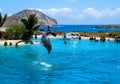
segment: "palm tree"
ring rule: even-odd
[[[3,18],[0,12],[0,27],[2,27],[5,22],[7,18],[7,14],[3,15],[5,16]]]
[[[36,14],[30,14],[27,19],[21,19],[21,21],[23,24],[25,28],[25,31],[23,35],[22,41],[18,41],[16,44],[17,47],[18,45],[18,43],[23,42],[33,44],[33,43],[30,39],[32,36],[34,32],[35,31],[42,25],[38,25],[38,20],[36,16],[34,15]]]
[[[21,19],[22,23],[23,23],[26,30],[25,34],[26,32],[25,36],[27,37],[23,37],[29,40],[32,36],[35,30],[36,30],[42,25],[38,25],[38,20],[36,16],[34,15],[36,14],[30,14],[27,19]]]

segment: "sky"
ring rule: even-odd
[[[72,24],[70,25],[77,24],[75,25],[80,24],[80,25],[83,24],[120,24],[120,0],[1,0],[0,3],[0,11],[2,14],[3,16],[6,12],[8,15],[8,16],[12,15],[16,13],[25,9],[31,9],[38,10],[51,17],[55,19],[56,19],[58,24]]]

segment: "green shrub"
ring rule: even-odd
[[[3,37],[6,39],[22,39],[23,35],[25,31],[24,27],[20,25],[11,25],[8,29],[7,27],[5,34],[7,34]]]

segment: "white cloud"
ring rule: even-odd
[[[91,7],[88,8],[81,11],[77,10],[79,9],[65,8],[56,8],[42,9],[38,8],[34,10],[38,10],[44,13],[53,17],[62,16],[63,18],[63,16],[68,18],[72,18],[81,19],[90,17],[91,18],[102,18],[107,17],[111,18],[120,16],[120,8],[113,9],[109,9],[97,10]],[[31,9],[35,9],[33,8],[28,8]]]
[[[112,17],[120,16],[120,8],[116,8],[118,9],[110,10],[109,11],[109,16]]]
[[[31,10],[37,10],[34,8],[27,8]]]
[[[0,7],[0,12],[2,12],[2,9]]]
[[[69,8],[55,8],[43,9],[38,8],[34,10],[38,10],[42,12],[51,16],[63,15],[62,16],[69,14],[73,12],[73,9]],[[34,8],[29,8],[32,9]]]
[[[99,18],[108,17],[113,18],[111,17],[116,17],[120,16],[120,8],[114,9],[104,9],[100,11],[90,7],[90,8],[85,9],[82,13],[84,16],[88,17]]]
[[[77,4],[77,0],[66,0],[71,3]]]
[[[97,18],[101,16],[101,12],[98,11],[93,8],[88,8],[84,10],[83,13],[84,15],[89,16],[96,17]]]
[[[85,22],[83,21],[91,22],[91,19],[94,19],[95,23],[96,21],[100,22],[98,21],[104,22],[100,20],[108,20],[106,21],[112,20],[116,20],[116,18],[120,18],[120,8],[112,9],[106,9],[98,10],[94,8],[90,7],[87,8],[82,10],[69,8],[52,8],[44,9],[36,8],[38,9],[30,8],[31,9],[38,10],[49,16],[54,18],[59,22],[66,22],[66,23],[71,21],[71,23],[74,22],[78,21],[79,23],[80,21],[83,22],[81,21]]]

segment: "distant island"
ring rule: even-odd
[[[94,28],[120,28],[120,24],[116,25],[105,25],[97,26]]]

